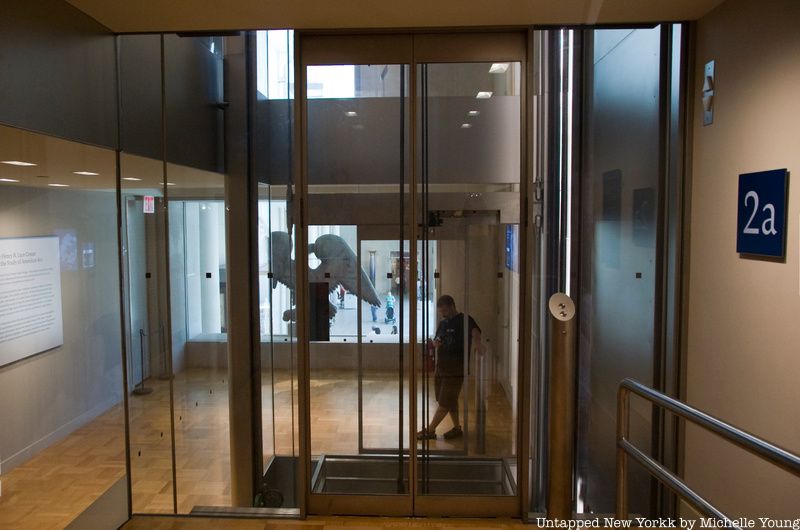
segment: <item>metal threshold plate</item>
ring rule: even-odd
[[[405,494],[408,490],[407,457],[400,468],[398,457],[388,455],[336,456],[324,455],[317,460],[312,481],[312,492],[321,494],[380,495]],[[432,457],[425,462],[419,462],[420,491],[426,494],[500,496],[515,495],[514,474],[507,462],[500,458]]]

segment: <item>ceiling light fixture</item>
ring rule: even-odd
[[[510,66],[509,63],[493,63],[490,68],[489,73],[494,74],[501,74],[506,72]]]
[[[492,97],[493,92],[491,91],[479,91],[476,96],[477,99],[488,99]]]
[[[169,186],[176,186],[176,184],[171,182],[167,182],[166,185]]]
[[[462,123],[461,126],[462,129],[467,129],[472,127],[472,125],[468,123]]]
[[[76,172],[72,172],[77,175],[88,176],[99,176],[99,173],[87,171],[74,171]]]
[[[66,184],[56,183],[49,183],[48,186],[53,187],[68,187],[70,186]]]
[[[469,110],[467,114],[472,117],[478,116],[481,113],[477,110]]]
[[[16,183],[20,181],[19,180],[7,178],[0,178],[0,182]]]
[[[26,167],[35,166],[38,164],[33,163],[15,160],[5,160],[7,161],[2,161],[2,163],[10,165]]]
[[[348,111],[344,114],[348,117],[355,117],[357,116],[357,112],[355,111]]]
[[[122,180],[129,181],[141,181],[142,179],[134,177],[122,177]]]

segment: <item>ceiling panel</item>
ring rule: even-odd
[[[366,0],[342,0],[334,2],[327,0],[230,0],[223,2],[216,0],[136,0],[70,0],[68,1],[115,32],[185,31],[276,28],[320,29],[339,28],[409,28],[432,27],[514,26],[538,24],[584,24],[695,20],[721,4],[723,0],[470,0],[408,0],[401,2]]]

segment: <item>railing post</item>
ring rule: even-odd
[[[629,518],[628,509],[627,466],[627,454],[621,442],[629,438],[629,408],[630,402],[629,395],[629,391],[625,386],[620,386],[618,392],[617,419],[617,449],[616,484],[617,489],[616,494],[616,518],[621,520]]]
[[[549,396],[548,479],[547,514],[550,519],[571,519],[573,515],[572,507],[575,443],[575,306],[572,300],[564,293],[555,293],[549,301],[551,348],[550,357],[550,389]]]

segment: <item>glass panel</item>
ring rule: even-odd
[[[400,325],[400,313],[404,320],[414,318],[410,305],[411,289],[419,288],[419,282],[410,282],[410,257],[407,249],[401,257],[397,240],[361,240],[360,264],[375,288],[381,307],[374,305],[365,300],[361,301],[360,313],[361,331],[361,353],[359,364],[361,383],[359,390],[359,418],[360,446],[365,453],[383,453],[397,450],[400,406],[400,396],[396,385],[385,385],[384,380],[391,376],[386,373],[391,367],[378,368],[373,360],[375,354],[402,343],[405,353],[409,340],[409,324]],[[402,420],[403,446],[407,451],[408,411],[408,380],[406,375],[403,382],[402,408],[404,412]],[[378,236],[378,231],[372,228],[371,233]],[[404,239],[404,248],[408,249],[408,241]],[[417,313],[421,310],[418,304]]]
[[[116,196],[116,159],[114,151],[0,125],[0,419],[0,528],[64,528],[108,490],[114,526],[124,523],[126,514],[122,372]]]
[[[595,30],[584,32],[587,43],[586,70],[589,89],[585,94],[584,119],[585,150],[581,183],[581,250],[579,306],[581,310],[579,356],[578,467],[579,497],[584,512],[609,512],[614,510],[616,395],[618,383],[625,377],[632,377],[647,385],[654,384],[654,327],[656,280],[657,205],[659,200],[660,150],[660,51],[661,27],[651,29]],[[650,513],[650,480],[643,470],[635,466],[630,469],[630,511],[645,515]],[[650,407],[642,400],[631,400],[632,441],[646,451],[651,441]]]
[[[127,338],[129,350],[129,419],[133,512],[186,513],[203,506],[230,506],[230,440],[228,427],[227,346],[227,254],[225,192],[226,173],[237,171],[230,151],[239,146],[237,132],[222,117],[244,111],[244,101],[225,91],[244,90],[244,75],[230,75],[223,84],[225,58],[239,57],[242,38],[188,37],[150,35],[120,37],[120,78],[122,105],[121,202],[123,225]]]
[[[294,74],[293,65],[293,32],[288,30],[257,31],[257,66],[258,88],[256,116],[258,130],[256,156],[258,191],[259,298],[261,347],[261,383],[263,478],[261,490],[257,495],[255,505],[270,508],[297,508],[299,496],[297,479],[299,451],[298,378],[296,332],[293,319],[295,275],[295,239],[291,166],[292,155]]]
[[[160,161],[123,153],[120,158],[121,182],[121,205],[123,217],[123,254],[125,270],[125,281],[128,358],[129,422],[131,454],[131,477],[133,509],[134,513],[173,513],[171,394],[171,369],[166,342],[168,336],[166,327],[165,228],[166,210],[161,189],[163,170]]]
[[[316,493],[395,494],[408,492],[405,458],[407,428],[402,427],[407,408],[407,390],[409,289],[415,289],[407,275],[409,250],[404,234],[408,205],[405,191],[408,124],[407,67],[400,65],[307,66],[308,166],[308,256],[296,257],[309,265],[311,451],[313,462],[311,491]],[[370,275],[370,250],[377,251]]]
[[[520,122],[520,63],[494,63],[426,64],[419,67],[420,120],[419,173],[422,237],[420,281],[423,298],[420,308],[421,343],[419,402],[420,490],[421,494],[516,495],[517,376],[519,348],[519,288]]]
[[[173,383],[174,390],[173,413],[175,440],[175,470],[178,514],[208,507],[231,506],[231,476],[229,423],[227,281],[228,277],[225,192],[227,178],[240,176],[235,159],[241,150],[234,116],[245,111],[245,102],[237,94],[244,91],[244,75],[226,71],[240,54],[243,37],[185,37],[164,34],[164,55],[166,123],[166,193],[169,198],[169,240],[171,312],[170,318]]]
[[[124,279],[125,334],[128,356],[129,430],[132,512],[137,513],[174,513],[173,451],[171,365],[169,354],[168,335],[166,247],[166,206],[164,200],[164,178],[161,112],[161,40],[159,35],[120,36],[120,84],[121,106],[125,111],[121,117],[122,142],[120,155],[122,236]]]

